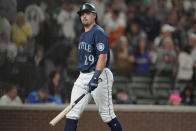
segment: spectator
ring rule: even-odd
[[[181,52],[180,53],[178,59],[179,66],[178,70],[177,79],[179,81],[187,81],[188,84],[192,79],[193,73],[193,66],[194,62],[191,56],[191,52],[192,48],[190,45],[187,45],[183,48],[185,49]]]
[[[26,44],[27,42],[28,35],[29,36],[33,35],[32,34],[32,30],[30,26],[25,20],[25,16],[23,12],[18,12],[17,15],[16,22],[13,24],[12,29],[12,40],[16,45],[16,46],[18,49],[22,47],[22,45]]]
[[[168,38],[166,37],[172,38],[172,34],[175,30],[176,29],[172,26],[168,24],[163,24],[165,25],[162,25],[160,34],[158,34],[160,35],[156,37],[154,41],[154,44],[157,49],[161,47],[162,45],[163,39]]]
[[[192,34],[191,37],[192,37],[190,41],[190,46],[191,44],[192,50],[191,55],[194,63],[193,66],[194,71],[193,78],[193,83],[195,87],[196,85],[196,35],[194,34]]]
[[[118,0],[113,0],[111,4],[112,8],[119,10],[123,12],[126,12],[127,10],[127,5],[126,5],[124,0],[123,2]]]
[[[188,45],[190,45],[193,49],[196,45],[196,34],[192,33],[190,35],[189,33],[188,40]]]
[[[168,38],[172,38],[172,34],[175,30],[176,29],[172,26],[168,24],[163,24],[161,28],[161,30],[159,36],[156,37],[153,44],[151,44],[150,49],[150,53],[152,65],[151,66],[152,70],[155,71],[155,66],[158,53],[158,49],[159,51],[162,46],[163,42],[164,39],[168,37]]]
[[[5,8],[6,6],[6,13],[7,11],[6,15],[5,15],[8,20],[11,24],[13,24],[16,18],[17,10],[17,0],[0,0],[0,4],[2,4]],[[10,29],[11,31],[11,28]]]
[[[110,9],[106,14],[105,14],[103,23],[104,25],[105,30],[108,34],[109,39],[110,43],[110,48],[116,39],[117,41],[117,39],[124,31],[126,24],[125,14],[119,10],[115,9],[114,10],[111,6]]]
[[[29,87],[29,91],[36,90],[40,88],[45,82],[46,84],[47,78],[45,77],[44,66],[42,66],[41,62],[43,58],[43,47],[39,45],[37,45],[35,49],[35,52],[33,58],[29,61],[28,65],[29,64],[31,68],[32,68],[30,74],[28,75],[31,75],[31,78],[35,78],[31,80],[29,84],[31,85],[29,86],[27,87]],[[31,86],[31,89],[30,87]]]
[[[153,45],[155,44],[151,44],[150,49],[150,57],[151,61],[150,70],[153,72],[156,70],[155,67],[156,62],[158,53],[158,49],[160,49],[155,46]]]
[[[182,98],[181,98],[179,93],[172,93],[169,97],[169,105],[177,106],[181,104],[181,102]]]
[[[9,38],[7,39],[10,39],[11,31],[11,26],[9,22],[5,16],[7,11],[6,8],[5,6],[4,8],[4,6],[0,4],[0,34],[4,32],[6,32],[7,37]]]
[[[169,10],[169,11],[168,15],[169,14],[166,19],[165,22],[166,23],[172,26],[176,27],[178,22],[178,18],[177,11],[173,9]]]
[[[176,0],[172,0],[173,8],[174,9],[175,9],[177,13],[178,11],[178,15],[181,16],[184,12],[183,1]]]
[[[165,0],[157,0],[157,5],[156,3],[157,7],[155,7],[155,10],[156,14],[155,14],[158,19],[162,21],[165,21],[166,17],[167,15],[168,17],[168,11],[166,7],[166,3]]]
[[[191,53],[191,55],[192,56],[194,63],[194,68],[196,68],[196,44]]]
[[[183,16],[180,17],[177,25],[176,29],[173,34],[174,42],[177,53],[178,53],[182,50],[182,46],[183,48],[187,42],[187,33],[185,29],[185,26],[187,18],[184,14]]]
[[[192,49],[191,55],[193,59],[194,63],[194,67],[196,67],[196,34],[193,34],[193,33],[189,35],[189,38],[188,45],[190,45]]]
[[[196,19],[193,24],[192,24],[190,28],[187,32],[187,33],[189,37],[191,34],[196,34]]]
[[[133,103],[129,100],[129,96],[127,91],[122,89],[120,89],[117,93],[117,98],[115,102],[113,103],[118,104],[131,104]]]
[[[187,17],[186,25],[186,29],[189,29],[187,30],[188,32],[188,36],[190,33],[194,33],[195,31],[195,27],[194,26],[196,25],[194,25],[196,21],[195,18],[195,9],[190,9],[189,11],[185,12]]]
[[[45,13],[46,14],[45,16],[45,20],[43,22],[42,28],[41,28],[39,36],[39,42],[38,40],[39,44],[41,44],[43,47],[45,52],[53,46],[54,46],[55,42],[58,40],[59,36],[59,27],[56,20],[53,16],[53,13],[51,9],[47,9]]]
[[[191,1],[183,1],[183,4],[185,11],[188,11],[192,9],[196,9],[196,2],[193,0],[189,0]]]
[[[53,71],[57,69],[64,69],[67,65],[67,60],[69,56],[70,52],[70,43],[68,43],[65,41],[60,41],[58,42],[47,51],[45,53],[43,59],[41,63],[44,63],[44,67],[46,75],[47,79],[49,75],[52,71]]]
[[[52,96],[48,94],[48,89],[45,87],[38,89],[38,91],[32,91],[28,96],[27,100],[27,104],[45,104],[49,103],[60,104],[62,103],[60,99],[57,99]]]
[[[22,103],[21,99],[20,98],[17,94],[17,90],[16,86],[12,85],[8,85],[8,88],[6,94],[3,95],[0,99],[0,105],[21,105]]]
[[[71,40],[72,41],[74,40],[76,36],[74,28],[75,20],[77,15],[75,7],[71,2],[67,1],[63,1],[61,5],[61,8],[60,13],[57,17],[57,21],[58,23],[61,27],[61,31],[65,39]]]
[[[18,56],[16,57],[20,58],[21,57],[25,59],[25,61],[32,61],[34,55],[35,45],[36,44],[35,41],[35,37],[31,36],[30,36],[28,37],[27,38],[27,43],[25,44],[23,44],[18,53]]]
[[[16,56],[17,56],[17,49],[15,45],[16,44],[14,44],[11,42],[9,40],[6,32],[2,32],[0,35],[0,52],[5,54],[6,55],[6,59],[7,57],[9,61],[10,59],[10,62],[13,62],[14,61]]]
[[[146,11],[146,15],[140,18],[140,24],[142,28],[146,33],[147,34],[147,38],[148,42],[150,42],[154,41],[155,37],[158,36],[158,35],[160,31],[161,22],[156,18],[155,14],[155,10],[151,7],[149,7]]]
[[[194,98],[193,89],[190,87],[188,86],[187,85],[181,93],[182,101],[180,102],[184,105],[194,105]]]
[[[128,40],[128,50],[129,52],[133,50],[136,50],[136,47],[139,45],[137,45],[140,38],[141,37],[146,37],[146,35],[144,31],[142,31],[137,23],[130,23],[127,27],[126,32],[126,36]]]
[[[41,62],[43,58],[44,50],[42,46],[41,45],[37,45],[36,50],[35,48],[34,61],[33,62],[36,67],[39,67],[40,66],[40,62]]]
[[[115,61],[115,68],[118,73],[122,75],[130,76],[130,75],[132,71],[132,63],[134,58],[132,54],[130,53],[129,55],[128,50],[128,44],[127,40],[125,36],[122,36],[120,37],[116,40],[114,44],[115,46],[115,48],[113,48]]]
[[[135,59],[134,64],[134,72],[139,73],[149,73],[150,71],[150,63],[151,61],[150,57],[150,53],[148,49],[147,44],[146,37],[141,37],[138,42],[138,45],[135,53],[134,54]]]
[[[173,47],[173,42],[171,38],[166,38],[163,40],[163,44],[162,46],[159,50],[157,55],[156,66],[157,73],[162,72],[166,73],[173,74],[174,77],[176,74],[176,67],[177,65],[176,54]]]
[[[54,96],[56,98],[60,99],[64,102],[66,102],[65,97],[65,89],[63,87],[61,79],[61,75],[60,71],[54,71],[50,73],[50,76],[48,84],[49,90],[49,95]]]
[[[45,18],[44,13],[40,7],[38,5],[38,1],[37,3],[33,2],[33,4],[30,4],[30,5],[26,7],[25,13],[25,17],[27,21],[30,25],[32,29],[32,35],[36,37],[39,33],[40,29],[40,26],[42,22],[43,22]]]
[[[127,17],[127,21],[126,19],[127,24],[126,22],[127,27],[128,27],[129,27],[130,23],[139,23],[139,20],[138,13],[134,6],[132,5],[131,5],[128,10],[126,15]],[[128,29],[130,28],[128,28],[126,28]]]
[[[103,25],[103,21],[106,8],[105,5],[105,0],[93,0],[95,1],[91,1],[94,6],[95,6],[97,13],[98,16],[97,17],[98,19],[97,20],[99,24],[99,25]]]

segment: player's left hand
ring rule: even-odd
[[[97,88],[98,84],[98,80],[101,73],[101,71],[96,70],[93,76],[88,85],[89,86],[88,91],[90,94],[91,92],[92,91]]]

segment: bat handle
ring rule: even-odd
[[[83,94],[76,100],[73,102],[76,104],[87,94],[85,93]]]

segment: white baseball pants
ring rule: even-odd
[[[113,75],[109,68],[105,68],[101,74],[99,78],[99,83],[97,88],[89,94],[86,95],[82,100],[78,102],[75,106],[66,116],[67,118],[74,119],[79,119],[81,114],[87,106],[88,104],[91,100],[93,98],[95,102],[97,107],[98,107],[99,113],[103,121],[107,123],[117,116],[114,113],[113,105],[112,100],[112,91],[113,79]],[[74,84],[71,95],[71,103],[72,103],[82,94],[86,92],[88,88],[88,84],[92,77],[94,73],[94,70],[93,72],[87,73],[82,73],[82,71]]]

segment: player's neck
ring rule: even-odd
[[[88,26],[84,26],[85,32],[87,32],[92,29],[95,24],[95,22],[93,23],[92,24]]]

